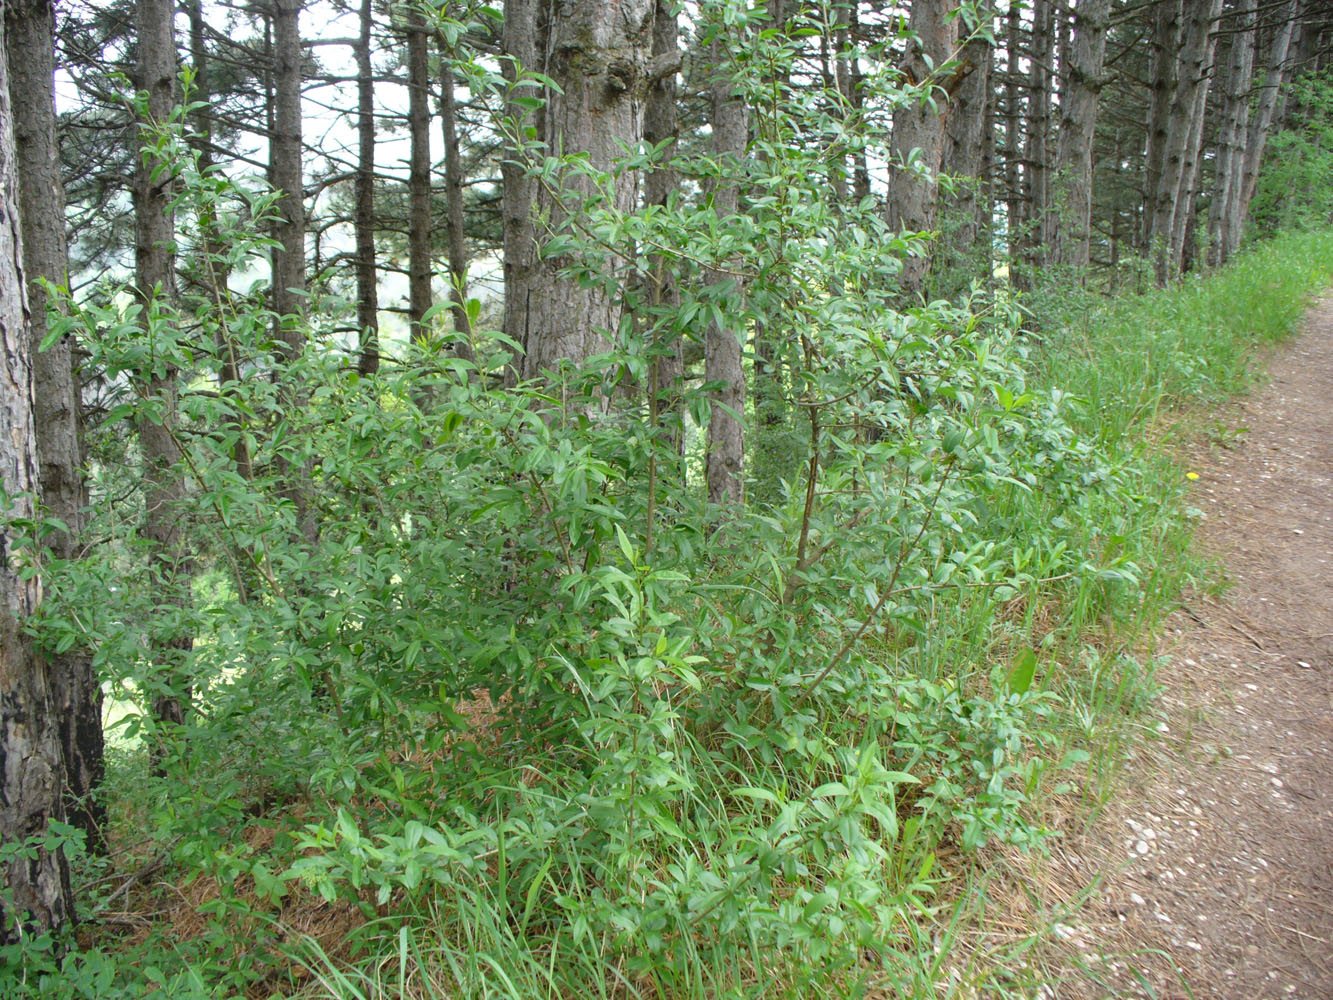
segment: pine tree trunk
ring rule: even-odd
[[[833,62],[833,85],[841,100],[840,114],[845,114],[852,106],[852,83],[851,66],[847,54],[850,44],[850,11],[847,5],[839,5],[834,12],[832,28],[831,55]],[[832,179],[835,201],[842,202],[848,198],[850,177],[846,155],[839,157],[832,170]],[[821,32],[821,48],[827,45],[829,32]]]
[[[1056,262],[1083,273],[1089,265],[1093,182],[1093,145],[1102,79],[1110,0],[1078,0],[1075,7],[1074,36],[1071,41],[1066,89],[1062,97],[1061,127],[1057,157],[1059,208],[1055,215],[1057,230],[1054,248]]]
[[[963,49],[962,59],[971,69],[951,102],[946,120],[942,164],[942,172],[964,180],[951,200],[951,209],[959,217],[952,237],[954,254],[972,259],[978,238],[990,230],[990,207],[987,188],[988,166],[986,158],[991,146],[988,135],[991,118],[991,70],[993,58],[993,47],[988,37],[980,35],[969,39]],[[987,237],[981,248],[987,272],[992,261]]]
[[[1142,247],[1150,248],[1157,230],[1158,207],[1163,198],[1162,183],[1171,118],[1171,105],[1177,87],[1183,10],[1181,0],[1159,0],[1154,16],[1150,78],[1151,94],[1146,136],[1144,206],[1142,222]]]
[[[752,328],[754,410],[759,429],[773,429],[782,424],[790,412],[790,404],[782,373],[783,338],[789,333],[771,318],[756,320]],[[793,10],[789,0],[763,0],[763,8],[766,14],[766,28],[785,37],[792,26],[789,22]],[[868,165],[864,148],[855,155],[853,194],[859,201],[870,196]],[[791,63],[785,60],[776,65],[775,87],[784,88],[791,86]],[[857,61],[852,60],[851,98],[859,108],[862,99],[860,79],[857,75]],[[849,37],[855,29],[857,3],[851,3],[849,13]],[[761,159],[766,158],[766,152],[761,148],[757,155]],[[760,138],[772,140],[775,136],[767,135]]]
[[[546,92],[541,135],[548,156],[583,154],[592,170],[607,171],[642,139],[642,111],[647,92],[654,0],[579,0],[551,9],[549,24],[537,23],[540,52],[546,53],[543,70],[561,89]],[[566,361],[578,364],[607,348],[607,337],[616,333],[621,321],[620,267],[612,261],[596,283],[584,283],[564,273],[571,261],[568,256],[538,257],[529,257],[526,279],[513,293],[526,301],[524,376],[533,377]],[[592,183],[575,171],[561,171],[554,183],[558,190],[539,184],[533,192],[534,212],[546,223],[539,240],[566,227],[570,203],[594,195]],[[612,181],[610,196],[617,210],[631,211],[637,203],[637,177],[625,170]],[[520,12],[528,0],[519,0]]]
[[[441,39],[440,59],[441,63],[440,75],[441,93],[439,108],[445,167],[447,255],[454,331],[461,339],[455,339],[453,350],[458,356],[469,361],[475,360],[472,344],[473,331],[467,311],[466,277],[469,263],[467,249],[463,191],[465,182],[458,138],[453,63]]]
[[[1160,285],[1179,272],[1187,222],[1192,209],[1192,180],[1197,164],[1215,37],[1212,33],[1223,0],[1202,0],[1188,6],[1162,158],[1162,171],[1155,204],[1151,236],[1156,262],[1157,279]]]
[[[1225,78],[1216,153],[1214,190],[1209,215],[1209,263],[1215,267],[1226,262],[1232,251],[1231,231],[1240,225],[1238,216],[1243,182],[1245,142],[1249,113],[1249,103],[1254,80],[1254,59],[1257,36],[1255,25],[1257,0],[1241,0],[1236,25],[1238,33],[1232,36]]]
[[[306,217],[304,195],[302,102],[303,60],[299,20],[304,0],[272,0],[273,19],[272,58],[274,77],[273,122],[270,145],[270,180],[280,192],[274,236],[279,244],[273,254],[272,302],[278,318],[276,333],[284,360],[296,359],[306,347],[306,262],[305,251]],[[310,544],[318,539],[319,527],[314,507],[309,463],[293,464],[288,457],[279,454],[274,463],[282,479],[281,493],[295,511],[297,536]],[[286,407],[296,412],[306,405],[299,387],[287,383],[282,390]]]
[[[1028,141],[1025,153],[1025,163],[1028,173],[1028,228],[1025,256],[1033,269],[1039,269],[1044,262],[1049,244],[1050,216],[1050,147],[1053,75],[1053,23],[1052,0],[1034,0],[1029,79],[1028,124]]]
[[[1298,0],[1290,0],[1279,11],[1277,24],[1267,53],[1264,84],[1247,134],[1239,205],[1237,209],[1238,224],[1232,230],[1232,253],[1238,247],[1243,228],[1255,190],[1266,143],[1275,121],[1283,85],[1290,77],[1289,57],[1298,16]]]
[[[10,89],[23,98],[12,103],[29,309],[35,428],[43,505],[69,529],[51,536],[53,555],[62,560],[77,558],[87,496],[82,471],[81,402],[71,339],[62,339],[43,352],[39,348],[47,333],[47,297],[38,277],[62,286],[67,284],[64,199],[55,129],[54,99],[53,6],[50,0],[12,0],[5,9]],[[59,723],[68,797],[66,804],[69,822],[85,832],[90,851],[102,851],[105,810],[92,795],[104,775],[101,689],[88,654],[72,652],[53,656],[49,663],[52,696]]]
[[[189,0],[186,6],[189,23],[189,48],[195,76],[192,102],[198,105],[190,113],[192,133],[189,141],[195,150],[200,173],[213,170],[214,161],[212,68],[206,41],[207,26],[205,21],[203,0]],[[217,218],[210,210],[203,210],[198,223],[204,239],[196,269],[198,290],[216,302],[227,295],[230,270],[225,260],[225,247]],[[234,399],[241,380],[241,357],[226,325],[219,324],[215,336],[218,364],[218,391],[221,396]],[[247,481],[253,479],[253,467],[244,432],[244,419],[239,417],[217,428],[220,432],[233,434],[235,439],[231,451],[239,475]],[[246,583],[238,578],[239,588],[243,596],[248,589]]]
[[[1198,71],[1199,79],[1191,110],[1185,166],[1176,195],[1176,210],[1172,217],[1171,253],[1176,269],[1182,272],[1189,269],[1193,256],[1195,219],[1199,180],[1202,171],[1203,145],[1209,98],[1213,79],[1217,40],[1215,30],[1222,11],[1223,0],[1212,0],[1212,6],[1207,8],[1203,5],[1193,8],[1188,26],[1191,38],[1196,30],[1203,33],[1204,39]]]
[[[647,173],[644,180],[644,200],[647,205],[666,206],[679,187],[679,177],[672,164],[676,151],[678,128],[676,103],[677,87],[676,80],[681,60],[677,14],[669,0],[656,0],[652,40],[652,75],[645,105],[644,122],[644,141],[654,147],[665,144],[659,164]],[[657,337],[652,345],[649,404],[652,416],[674,455],[680,458],[684,456],[684,430],[682,384],[684,371],[682,345],[678,334],[673,331]],[[672,263],[661,258],[650,270],[647,298],[650,309],[674,312],[681,302]]]
[[[354,185],[355,203],[354,226],[355,231],[357,320],[359,334],[358,371],[363,375],[375,374],[380,368],[378,281],[375,241],[375,161],[374,72],[371,58],[374,0],[361,0],[358,37],[355,54],[357,71],[358,113],[358,159]]]
[[[852,195],[856,202],[860,203],[871,197],[870,175],[866,149],[863,144],[853,154],[853,172]],[[861,119],[864,106],[864,75],[859,57],[854,53],[849,57],[850,79],[850,98],[852,111],[857,120]],[[854,2],[850,4],[848,33],[850,45],[856,46],[860,39],[859,4]]]
[[[278,335],[288,357],[298,355],[305,346],[304,325],[298,320],[305,313],[305,237],[306,225],[304,200],[301,93],[302,77],[302,53],[299,22],[302,0],[272,0],[273,14],[274,97],[270,168],[272,185],[281,192],[275,236],[279,244],[273,254],[273,307],[280,319]]]
[[[892,165],[886,209],[886,221],[891,230],[920,234],[934,228],[938,199],[938,187],[935,179],[940,169],[944,145],[944,105],[936,93],[937,102],[928,103],[918,98],[894,112],[890,157]],[[954,37],[954,23],[947,19],[949,5],[941,0],[919,0],[911,6],[910,27],[914,35],[906,59],[906,73],[915,83],[938,82],[933,74],[949,60]],[[921,255],[904,259],[899,288],[906,297],[920,294],[930,263],[929,256]],[[919,170],[905,165],[913,151],[919,151]]]
[[[744,433],[743,422],[745,387],[742,354],[745,329],[733,329],[714,321],[709,323],[705,341],[705,380],[723,386],[711,394],[706,466],[709,501],[716,504],[735,507],[744,502]],[[731,78],[732,64],[722,39],[716,39],[710,47],[710,122],[712,129],[712,151],[725,173],[709,192],[720,230],[725,229],[725,219],[738,213],[740,183],[736,175],[744,159],[748,143],[748,110]],[[705,281],[718,290],[733,285],[735,295],[743,294],[735,277],[722,271],[705,271]],[[739,315],[740,309],[720,309],[722,317]],[[719,25],[718,32],[729,30]]]
[[[144,372],[141,392],[158,403],[156,416],[138,420],[139,439],[144,461],[144,536],[150,546],[150,568],[163,605],[187,606],[190,570],[181,548],[180,506],[187,489],[179,466],[181,455],[176,436],[179,371],[169,365],[164,373]],[[176,301],[172,192],[165,180],[153,178],[156,160],[139,152],[136,135],[134,190],[136,285],[146,316],[156,302],[172,304]],[[138,88],[148,94],[148,115],[152,122],[166,121],[175,101],[176,53],[173,27],[174,5],[170,0],[138,0],[136,10],[138,37]],[[181,726],[191,697],[191,686],[182,673],[183,659],[192,646],[192,638],[178,629],[169,635],[155,637],[153,653],[161,690],[153,697],[153,714],[158,721]]]
[[[409,265],[409,313],[412,340],[419,346],[428,346],[432,339],[423,319],[433,303],[432,286],[431,234],[432,224],[431,157],[429,139],[429,88],[428,37],[423,15],[416,7],[410,7],[406,26],[407,38],[409,152],[409,181],[408,243]]]
[[[1019,62],[1022,34],[1020,4],[1010,4],[1006,19],[1005,45],[1006,51],[1006,67],[1004,83],[1005,107],[1004,175],[1006,210],[1006,237],[1011,279],[1017,287],[1022,287],[1022,269],[1018,266],[1019,249],[1026,224],[1026,203],[1023,192],[1024,185],[1023,154],[1026,142],[1024,137]]]
[[[544,134],[547,108],[532,109],[519,103],[536,93],[532,88],[514,89],[507,105],[507,153],[501,163],[504,290],[503,332],[519,349],[506,371],[506,381],[512,383],[525,371],[526,363],[523,352],[531,333],[531,290],[537,265],[535,219],[537,183],[515,147],[528,141],[528,135],[539,138]],[[522,73],[542,71],[545,67],[539,56],[539,44],[545,32],[545,8],[535,0],[507,0],[501,40],[503,76],[512,86]]]
[[[37,656],[22,628],[41,600],[41,578],[24,573],[11,557],[8,533],[0,533],[0,843],[10,846],[45,835],[52,820],[64,820],[62,798],[66,787],[56,702],[48,668]],[[33,384],[29,358],[32,343],[25,283],[14,133],[8,67],[8,17],[0,19],[0,127],[0,419],[6,431],[0,435],[0,490],[9,498],[8,518],[32,518],[35,514],[31,499],[40,487],[33,409]],[[62,928],[73,916],[68,866],[62,852],[42,849],[10,861],[3,871],[3,889],[0,893],[0,944],[9,944],[37,932]]]

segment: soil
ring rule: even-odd
[[[1193,504],[1203,512],[1198,542],[1224,565],[1230,587],[1221,599],[1193,598],[1168,620],[1167,655],[1158,670],[1163,716],[1154,739],[1128,764],[1116,799],[1085,834],[1067,839],[1051,858],[1063,885],[1097,885],[1092,901],[1055,931],[1063,974],[1051,978],[1041,992],[1051,997],[1264,998],[1333,999],[1333,525],[1333,297],[1314,307],[1302,336],[1270,359],[1271,383],[1225,414],[1209,450],[1194,457]]]

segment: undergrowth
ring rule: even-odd
[[[906,248],[871,205],[830,204],[828,152],[801,146],[785,104],[756,90],[758,153],[744,168],[756,197],[743,219],[680,202],[631,213],[589,194],[586,230],[555,236],[587,283],[611,273],[610,255],[644,270],[620,294],[633,318],[589,365],[516,386],[503,385],[504,338],[479,333],[466,361],[441,343],[365,379],[327,344],[276,367],[272,321],[255,297],[216,285],[205,298],[144,310],[115,286],[71,304],[52,335],[76,334],[108,405],[91,438],[96,548],[80,561],[45,566],[49,594],[33,632],[44,650],[87,649],[108,681],[140,700],[195,692],[185,726],[125,712],[104,793],[113,817],[108,857],[80,859],[78,895],[89,919],[77,940],[26,939],[5,952],[0,992],[65,997],[919,997],[1029,989],[1022,949],[977,956],[965,943],[988,909],[976,862],[990,844],[1039,853],[1055,834],[1046,804],[1059,794],[1096,804],[1115,745],[1151,703],[1152,671],[1142,643],[1193,572],[1186,472],[1149,446],[1168,414],[1245,388],[1255,347],[1284,337],[1333,267],[1328,235],[1288,236],[1250,251],[1222,273],[1131,300],[1079,300],[1039,318],[1040,342],[1023,333],[1021,308],[1002,294],[896,310],[884,297]],[[648,399],[659,348],[724,312],[739,329],[782,329],[786,450],[745,509],[710,507],[677,442],[708,420],[707,386]],[[131,427],[162,416],[159,370],[182,372],[179,441],[188,489],[176,513],[190,545],[189,591],[172,593],[144,556]],[[271,197],[214,184],[169,122],[157,138],[181,188],[182,256],[239,272],[266,254]],[[681,302],[664,305],[645,294],[650,270],[676,268]],[[745,299],[706,288],[702,271],[745,266]],[[248,377],[230,381],[215,350],[226,343],[248,360]],[[717,164],[683,157],[673,166],[702,180]],[[666,264],[632,252],[642,246],[683,248]],[[293,498],[290,470],[307,470],[309,492]]]
[[[1010,433],[1007,447],[990,455],[976,424],[950,416],[924,451],[933,467],[915,492],[874,497],[887,523],[822,578],[809,574],[783,603],[791,570],[778,555],[802,525],[799,501],[703,536],[659,539],[651,555],[622,518],[558,472],[576,456],[557,428],[463,378],[446,382],[452,421],[400,407],[381,410],[374,436],[384,450],[434,435],[430,479],[378,488],[428,490],[446,526],[355,523],[328,558],[342,576],[302,597],[306,608],[242,605],[221,586],[202,601],[204,614],[226,606],[194,669],[222,668],[197,724],[173,735],[166,778],[156,777],[144,741],[121,747],[106,794],[117,818],[110,859],[84,862],[84,897],[97,900],[78,948],[61,957],[34,941],[5,966],[10,988],[51,996],[797,996],[1021,994],[1041,981],[1026,961],[1030,937],[979,954],[964,931],[987,921],[987,882],[976,851],[997,840],[1040,852],[1053,795],[1074,797],[1088,811],[1113,789],[1114,761],[1152,706],[1152,662],[1143,642],[1193,573],[1187,472],[1151,443],[1177,414],[1243,390],[1254,381],[1254,351],[1290,334],[1311,293],[1333,274],[1333,239],[1306,233],[1256,247],[1223,272],[1164,291],[1042,317],[1042,345],[1029,353],[993,329],[984,349],[1006,360],[984,406]],[[498,615],[457,591],[494,511],[502,528],[487,558],[510,608]],[[512,552],[523,509],[548,527],[556,511],[579,558],[567,560],[553,534],[533,541],[545,564]],[[493,471],[469,436],[504,440],[502,428],[534,438]],[[623,484],[585,426],[580,475]],[[304,682],[291,663],[324,664],[340,708],[319,707],[330,691]],[[513,487],[536,462],[552,487],[532,495]],[[348,392],[349,418],[370,419]],[[260,653],[286,669],[258,669]],[[833,612],[850,586],[853,606]]]
[[[1085,404],[1080,428],[1096,439],[1096,448],[1136,474],[1132,491],[1104,506],[1088,543],[1122,545],[1140,572],[1140,599],[1115,620],[1088,614],[1059,597],[1024,615],[1025,628],[1034,622],[1064,651],[1048,683],[1060,700],[1058,740],[1088,758],[1079,781],[1033,805],[1058,826],[1077,829],[1091,822],[1103,806],[1123,789],[1123,767],[1136,747],[1159,738],[1155,699],[1156,629],[1184,592],[1224,588],[1222,569],[1190,546],[1194,522],[1203,515],[1190,503],[1190,456],[1206,443],[1227,444],[1245,431],[1216,418],[1219,406],[1262,381],[1265,354],[1294,335],[1314,295],[1324,292],[1333,276],[1333,235],[1326,230],[1287,233],[1251,247],[1220,272],[1190,275],[1172,288],[1108,299],[1089,292],[1042,293],[1037,323],[1041,345],[1032,355],[1033,383],[1069,390]],[[1040,862],[993,850],[955,885],[956,910],[980,934],[955,956],[951,987],[966,983],[993,996],[1026,996],[1054,982],[1037,945],[1072,920],[1097,889],[1090,884],[1061,907],[1050,904],[1078,887],[1065,885],[1054,895],[1034,888],[1049,877]],[[1002,895],[1006,909],[997,923],[978,910],[993,892]]]

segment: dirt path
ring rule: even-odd
[[[1123,793],[1088,835],[1064,844],[1054,859],[1072,880],[1105,874],[1102,890],[1063,937],[1082,971],[1048,987],[1053,996],[1333,999],[1333,297],[1313,310],[1302,338],[1273,358],[1271,383],[1228,414],[1228,425],[1248,428],[1200,461],[1193,502],[1204,512],[1200,542],[1223,562],[1234,585],[1221,601],[1197,600],[1171,618],[1170,662],[1158,672],[1166,715],[1160,742],[1129,765],[1125,778],[1143,782],[1142,793]]]

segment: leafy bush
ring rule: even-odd
[[[1295,80],[1287,87],[1288,125],[1269,139],[1250,210],[1257,232],[1266,235],[1289,229],[1327,227],[1333,220],[1333,195],[1326,180],[1333,172],[1333,79],[1326,70],[1323,74],[1311,73]]]
[[[191,687],[195,709],[183,727],[131,714],[116,779],[136,786],[128,818],[179,877],[213,884],[204,932],[183,945],[150,938],[147,961],[111,967],[95,949],[48,961],[46,976],[66,991],[291,992],[297,968],[342,995],[375,995],[389,961],[402,988],[410,966],[441,995],[837,993],[894,975],[949,872],[937,858],[1000,841],[1038,848],[1049,833],[1032,804],[1049,771],[1078,762],[1058,730],[1071,642],[1097,623],[1140,620],[1165,539],[1180,543],[1179,485],[1126,442],[1164,402],[1214,385],[1213,359],[1183,326],[1157,331],[1142,366],[1105,326],[1070,395],[1051,372],[1034,380],[1017,308],[997,295],[898,311],[886,298],[905,246],[870,206],[829,202],[830,151],[794,137],[836,132],[827,110],[755,89],[760,153],[742,169],[755,195],[744,218],[718,219],[709,203],[688,199],[629,213],[594,195],[581,214],[587,230],[553,234],[589,282],[610,257],[658,267],[634,247],[672,247],[680,304],[652,304],[639,280],[620,290],[637,322],[615,333],[609,352],[548,382],[503,386],[504,338],[480,333],[473,364],[442,348],[412,351],[367,379],[316,333],[330,317],[312,313],[306,354],[279,362],[261,297],[201,278],[206,296],[144,310],[113,285],[70,306],[54,335],[77,333],[106,406],[92,437],[97,548],[81,561],[50,566],[51,595],[34,630],[46,649],[89,648],[105,676],[146,699]],[[783,342],[783,447],[745,510],[710,509],[656,406],[642,400],[654,352],[722,308],[735,328],[765,327]],[[187,493],[175,513],[190,541],[189,593],[167,602],[145,555],[133,427],[167,412],[153,376],[181,372],[178,438]],[[179,178],[184,256],[235,273],[266,254],[270,197],[199,171],[175,121],[159,140]],[[287,922],[293,907],[315,905],[355,915],[351,948],[334,957]],[[745,267],[746,295],[709,293],[700,273],[728,262]],[[708,386],[683,389],[677,429],[706,423]],[[1061,637],[1029,620],[1041,604],[1062,608]],[[701,182],[718,164],[684,156],[675,167]],[[755,51],[781,61],[784,39],[761,31]],[[158,654],[171,642],[188,648],[168,672]],[[1050,356],[1078,356],[1077,328]],[[554,176],[570,164],[541,158],[532,168]],[[302,504],[321,527],[304,530]]]

